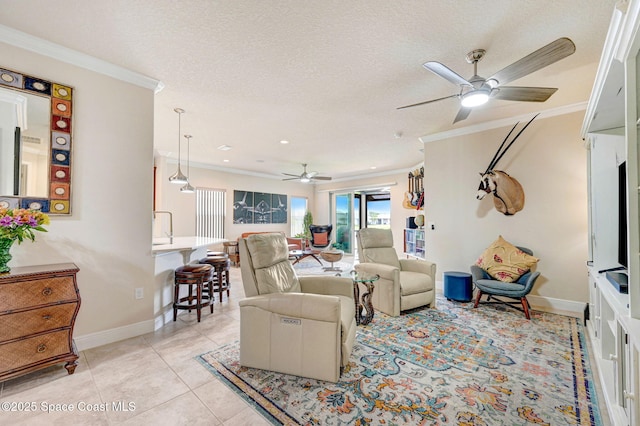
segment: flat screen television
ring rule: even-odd
[[[627,211],[626,184],[627,180],[626,171],[626,162],[622,162],[618,167],[618,263],[628,269],[627,237]]]

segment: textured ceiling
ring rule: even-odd
[[[422,161],[420,136],[587,101],[591,90],[615,0],[467,0],[450,1],[326,0],[321,1],[209,0],[112,0],[100,2],[81,0],[0,0],[0,23],[163,81],[165,87],[156,97],[155,149],[175,158],[177,147],[177,119],[174,107],[184,107],[182,132],[192,134],[191,155],[194,162],[275,175],[302,172],[301,163],[309,163],[309,169],[337,178],[391,170],[408,169]],[[421,67],[428,60],[440,61],[467,79],[473,74],[473,67],[464,60],[467,52],[481,47],[488,52],[478,66],[478,74],[486,77],[559,37],[570,37],[576,45],[576,53],[548,67],[511,83],[511,85],[556,87],[560,88],[545,104],[492,100],[458,124],[451,124],[459,108],[456,98],[400,111],[397,107],[457,93],[457,87]],[[224,143],[233,149],[223,152],[216,148]]]

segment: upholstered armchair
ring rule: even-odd
[[[309,226],[309,230],[311,235],[311,239],[310,244],[313,249],[323,249],[329,247],[331,243],[331,234],[333,227],[332,225],[315,225],[313,224]]]
[[[471,265],[470,270],[473,282],[477,288],[477,292],[473,308],[477,308],[483,295],[488,295],[484,303],[503,304],[524,312],[526,318],[530,320],[530,306],[526,296],[530,293],[540,273],[536,271],[528,271],[516,281],[510,283],[497,280],[492,277],[483,269],[477,265]],[[517,246],[518,249],[530,256],[534,253],[528,248]]]
[[[352,279],[333,276],[307,276],[298,278],[288,258],[289,252],[287,241],[283,235],[277,233],[252,235],[239,241],[242,260],[241,271],[246,298],[239,301],[241,319],[240,330],[240,365],[333,382],[338,382],[342,368],[348,364],[356,334],[355,310]]]
[[[436,263],[415,259],[399,259],[393,245],[393,237],[390,229],[363,228],[357,234],[358,254],[360,263],[354,266],[357,271],[368,274],[377,274],[381,277],[375,284],[372,300],[375,309],[383,312],[391,316],[399,316],[401,311],[417,308],[421,306],[431,306],[435,299],[435,283]]]

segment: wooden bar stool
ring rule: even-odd
[[[207,257],[214,256],[220,256],[227,257],[228,259],[228,254],[225,252],[213,251],[207,250]]]
[[[211,277],[213,270],[212,266],[207,264],[190,264],[179,267],[175,270],[174,289],[173,316],[173,321],[177,320],[177,310],[188,310],[190,313],[192,309],[196,309],[197,313],[197,321],[201,322],[201,310],[203,307],[210,306],[211,313],[213,313],[212,292],[212,281]],[[188,295],[184,297],[180,297],[180,290],[181,286],[188,286]],[[205,285],[207,286],[208,294],[204,294]],[[194,286],[196,291],[195,296],[193,293]]]
[[[213,268],[214,272],[211,279],[212,287],[212,292],[219,292],[219,301],[222,302],[222,293],[226,290],[228,298],[230,294],[230,259],[226,256],[208,256],[198,261],[202,264],[208,264]]]
[[[234,266],[239,266],[240,257],[238,247],[238,242],[236,241],[228,241],[223,243],[224,249],[230,260],[230,261],[234,262]]]

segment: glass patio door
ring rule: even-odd
[[[353,193],[345,193],[343,194],[335,194],[333,198],[333,205],[334,207],[332,212],[334,228],[333,229],[333,242],[336,243],[337,247],[346,253],[353,254],[354,228],[353,211],[354,213],[353,202],[354,198]]]

